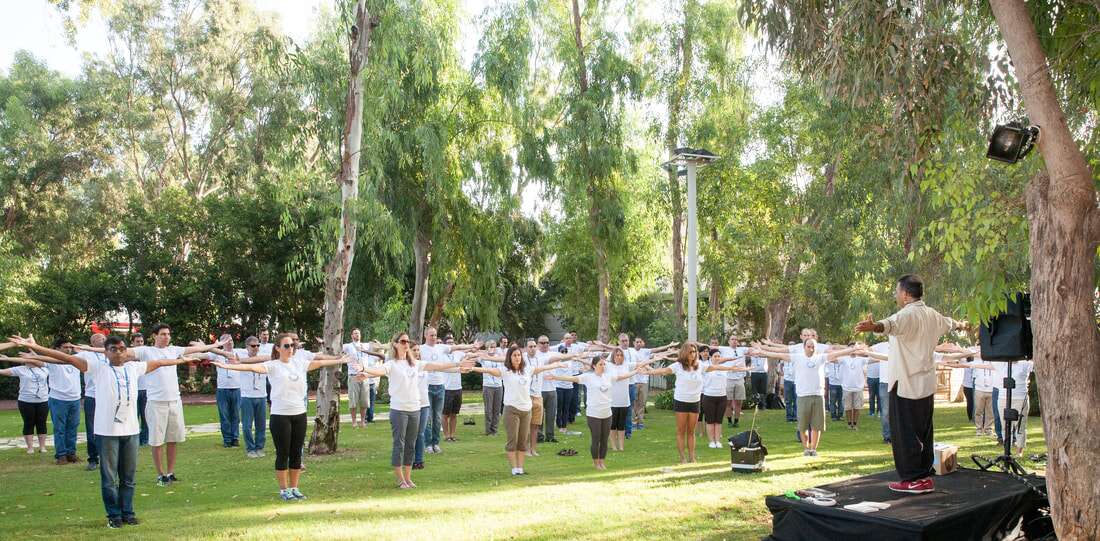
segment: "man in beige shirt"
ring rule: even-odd
[[[919,494],[933,491],[933,408],[936,385],[936,372],[933,353],[942,336],[954,328],[965,328],[965,322],[956,322],[924,304],[922,280],[914,275],[903,275],[897,282],[895,298],[900,310],[888,318],[875,322],[870,316],[855,327],[856,332],[870,331],[888,336],[890,372],[886,383],[889,390],[889,417],[895,466],[901,482],[890,483],[889,489],[899,492]]]

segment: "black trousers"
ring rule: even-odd
[[[32,403],[19,400],[17,406],[23,422],[22,435],[26,436],[35,434],[42,435],[48,434],[47,429],[47,418],[49,411],[48,402]]]
[[[972,422],[974,419],[974,389],[971,387],[963,387],[963,391],[966,402],[966,407],[968,420]]]
[[[296,415],[287,415],[271,414],[269,424],[270,430],[276,450],[275,470],[280,471],[289,469],[300,470],[302,465],[302,454],[307,423],[306,413]]]
[[[891,431],[891,442],[896,471],[902,481],[915,481],[932,475],[934,437],[933,432],[933,415],[934,395],[919,399],[909,399],[898,396],[896,382],[889,392],[889,405],[888,412]]]

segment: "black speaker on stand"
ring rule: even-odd
[[[1007,362],[1007,373],[1002,383],[1005,390],[1005,405],[1002,415],[1004,426],[1004,453],[990,461],[976,456],[972,457],[979,467],[984,471],[996,466],[1009,473],[1025,475],[1027,471],[1012,457],[1011,448],[1013,440],[1013,424],[1020,421],[1020,412],[1012,408],[1012,394],[1015,384],[1012,374],[1012,366],[1015,361],[1031,359],[1033,349],[1032,340],[1030,295],[1026,293],[1020,293],[1010,298],[1005,311],[980,327],[980,343],[982,360],[990,362]]]

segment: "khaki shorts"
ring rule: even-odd
[[[863,408],[863,390],[857,391],[843,391],[843,401],[845,411],[852,410],[857,410]]]
[[[543,426],[544,409],[542,397],[532,395],[530,398],[532,403],[531,412],[531,419],[530,426]]]
[[[158,401],[148,400],[145,413],[149,431],[149,446],[158,447],[168,443],[177,443],[185,441],[185,427],[181,400],[177,399],[173,401]]]
[[[746,399],[746,390],[744,380],[739,380],[735,381],[730,381],[727,385],[726,396],[727,400],[733,400],[742,401]]]
[[[365,381],[356,381],[354,376],[349,376],[348,387],[348,396],[350,408],[361,410],[367,410],[370,406],[369,401],[370,397],[369,388],[369,380]]]
[[[824,396],[810,395],[808,396],[799,396],[796,401],[797,409],[797,419],[799,431],[812,430],[825,431],[825,419]]]

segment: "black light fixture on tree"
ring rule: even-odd
[[[1039,126],[1026,126],[1017,120],[1004,125],[997,125],[990,138],[990,144],[986,154],[986,158],[1013,164],[1025,157],[1039,141],[1041,131]]]

